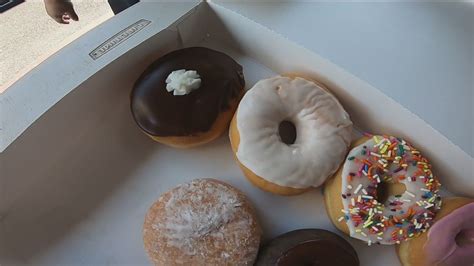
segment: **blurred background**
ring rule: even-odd
[[[76,12],[79,16],[79,21],[74,21],[67,25],[57,23],[46,13],[44,4],[42,0],[22,1],[15,3],[15,1],[0,0],[0,7],[3,5],[6,10],[0,9],[0,88],[8,85],[55,52],[92,28],[113,16],[113,12],[106,0],[78,0],[73,1]]]

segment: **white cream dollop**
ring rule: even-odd
[[[166,80],[166,88],[168,92],[173,92],[173,95],[177,96],[186,95],[199,88],[201,84],[201,79],[198,73],[194,70],[189,70],[182,69],[176,70],[171,72],[168,76]]]

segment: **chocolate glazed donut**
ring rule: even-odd
[[[202,47],[193,47],[174,51],[163,56],[150,65],[139,78],[136,82],[131,93],[131,108],[133,117],[140,128],[151,136],[191,136],[209,130],[220,113],[228,109],[230,102],[242,94],[245,83],[241,66],[226,54]],[[176,96],[166,90],[166,79],[171,72],[179,69],[194,70],[201,76],[201,84],[199,88],[186,95]]]
[[[312,265],[323,266],[359,266],[359,260],[356,252],[350,244],[341,237],[331,232],[320,229],[300,229],[283,234],[270,241],[260,252],[256,266],[308,266]]]

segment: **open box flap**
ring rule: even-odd
[[[474,158],[474,127],[470,126],[474,120],[472,108],[472,94],[474,82],[474,62],[472,58],[474,43],[474,6],[468,2],[447,5],[426,1],[422,3],[393,1],[378,4],[317,1],[280,1],[272,3],[268,1],[256,1],[248,2],[244,5],[229,0],[212,0],[227,8],[254,20],[259,23],[306,47],[372,85],[419,116]]]
[[[308,227],[334,228],[326,215],[321,188],[290,199],[262,192],[245,180],[232,158],[233,154],[225,137],[197,149],[179,150],[154,143],[140,132],[130,115],[129,102],[130,87],[146,66],[162,53],[184,46],[201,45],[226,52],[243,65],[248,85],[252,86],[256,80],[273,75],[269,67],[278,73],[297,72],[315,77],[325,82],[340,99],[355,120],[365,130],[405,135],[417,145],[425,144],[418,134],[410,135],[406,123],[396,125],[383,120],[387,114],[368,114],[377,106],[366,106],[368,98],[359,96],[374,93],[371,99],[380,97],[381,103],[405,119],[418,119],[372,87],[309,51],[240,15],[215,4],[201,4],[197,8],[191,7],[193,15],[181,19],[155,34],[141,35],[147,26],[136,34],[142,40],[132,49],[115,48],[98,59],[109,58],[95,75],[91,70],[92,76],[81,74],[86,79],[44,115],[0,156],[7,167],[0,179],[0,261],[9,257],[51,262],[82,262],[86,264],[125,263],[134,264],[146,260],[139,231],[143,223],[143,218],[150,204],[161,194],[177,184],[196,177],[213,176],[234,185],[245,192],[259,210],[264,229],[274,235],[294,229]],[[360,258],[370,260],[370,265],[398,265],[394,249],[375,245],[369,248],[360,241],[348,239],[358,251]],[[422,121],[415,124],[415,130],[424,130],[429,139],[438,134]],[[101,41],[81,50],[84,57],[110,36],[106,34]],[[115,28],[115,33],[142,18],[137,16]],[[448,145],[447,153],[453,154],[453,145],[441,137],[442,145]],[[457,171],[451,180],[466,180]],[[49,249],[43,259],[37,257],[45,248]],[[468,185],[462,192],[470,194]],[[148,14],[157,12],[154,6]],[[428,154],[439,158],[439,154]],[[422,146],[423,151],[430,152]]]
[[[248,54],[278,73],[295,72],[314,77],[325,83],[341,101],[362,130],[378,133],[387,133],[403,137],[417,145],[432,162],[443,183],[454,193],[474,196],[473,158],[459,148],[417,116],[375,88],[314,53],[255,22],[216,3],[210,3],[210,10],[205,2],[201,4],[206,13],[202,17],[210,28],[186,26],[197,22],[185,18],[198,6],[198,2],[174,3],[149,3],[143,2],[127,10],[91,31],[53,55],[0,95],[0,103],[2,110],[0,149],[2,151],[39,117],[57,102],[80,84],[119,57],[145,40],[166,29],[175,30],[179,40],[188,43],[193,38],[206,30],[213,33],[215,38],[220,38]],[[112,38],[112,50],[104,39],[129,28],[130,25],[138,25],[139,29],[130,34],[126,42]],[[282,51],[292,59],[287,60],[274,51]],[[212,23],[212,19],[219,19],[218,23]],[[102,45],[104,49],[94,50]],[[31,83],[37,87],[31,89]],[[69,62],[77,63],[70,66]],[[158,15],[156,9],[161,11]]]
[[[360,130],[376,134],[390,134],[401,137],[415,144],[432,163],[436,174],[440,177],[442,182],[451,192],[462,195],[474,196],[474,159],[419,117],[371,85],[300,45],[293,42],[281,35],[233,11],[215,3],[210,3],[213,10],[223,26],[216,32],[221,32],[223,41],[230,39],[233,44],[238,44],[238,48],[272,69],[277,73],[299,73],[305,76],[313,77],[326,84],[342,103]],[[274,51],[285,51],[280,54]],[[288,60],[282,57],[287,56]]]
[[[33,69],[12,85],[0,93],[0,152],[2,152],[33,123],[52,106],[90,77],[115,60],[147,39],[168,28],[191,14],[199,3],[199,1],[188,1],[179,3],[161,2],[141,2],[113,17],[63,48]],[[157,14],[156,9],[162,11]]]

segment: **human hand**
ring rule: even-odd
[[[79,19],[77,15],[74,10],[72,2],[69,0],[44,0],[46,10],[47,14],[57,22],[61,24],[69,24],[70,20],[78,21]]]

